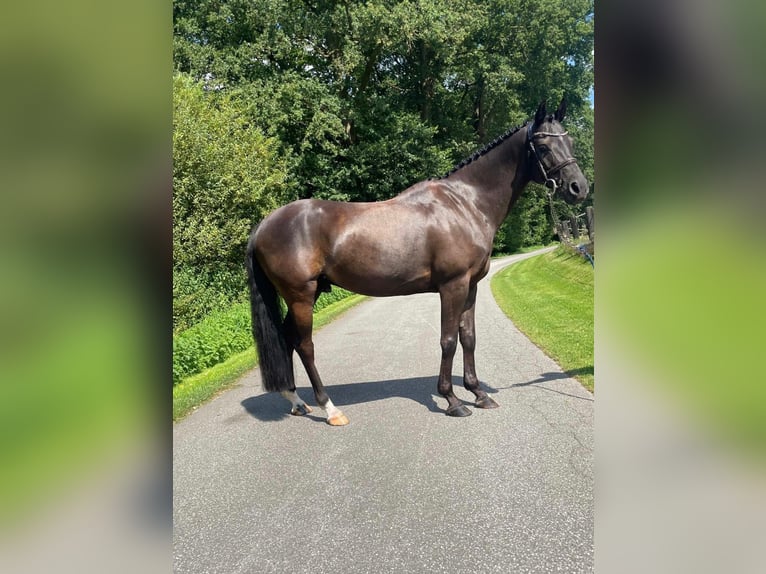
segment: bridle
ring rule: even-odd
[[[561,137],[569,133],[566,131],[562,133],[542,132],[531,133],[533,123],[530,123],[527,132],[527,142],[530,149],[538,164],[540,171],[544,178],[544,185],[550,188],[550,192],[547,193],[552,222],[554,230],[558,229],[560,224],[553,201],[553,197],[560,184],[554,177],[566,166],[576,162],[576,158],[568,157],[548,170],[546,170],[541,160],[533,141],[537,138],[548,137]]]
[[[577,161],[574,157],[569,157],[552,167],[546,170],[543,164],[536,148],[533,142],[536,139],[544,137],[561,137],[569,133],[566,131],[561,133],[541,132],[531,133],[533,123],[530,123],[527,132],[527,142],[532,153],[535,158],[545,181],[544,184],[547,187],[551,187],[551,194],[555,193],[556,189],[560,184],[554,177],[565,167]]]

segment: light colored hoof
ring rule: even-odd
[[[312,412],[311,407],[306,404],[300,404],[302,405],[297,405],[292,408],[291,414],[295,416],[303,416],[308,414]]]
[[[348,424],[350,420],[343,414],[341,413],[327,419],[327,424],[334,426],[344,426]]]

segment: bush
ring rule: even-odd
[[[265,137],[248,119],[247,110],[250,105],[239,92],[218,93],[204,89],[204,85],[183,74],[176,74],[173,79],[173,251],[175,264],[199,267],[225,265],[241,267],[249,234],[255,223],[283,203],[286,186],[286,161],[277,139]]]
[[[345,298],[353,294],[352,292],[338,287],[333,287],[331,292],[321,294],[314,307],[314,311],[317,312],[332,304]]]
[[[250,302],[246,301],[233,304],[226,310],[214,312],[197,324],[173,337],[173,385],[179,384],[184,379],[222,362],[239,352],[246,350],[253,344],[251,329]],[[315,306],[315,312],[347,297],[353,293],[334,287],[330,293],[322,293]]]
[[[214,313],[195,325],[175,336],[173,340],[173,385],[177,384],[186,378],[224,361],[233,355],[246,349],[253,344],[251,329],[249,303],[242,302],[233,305],[227,310]]]
[[[198,323],[213,313],[223,311],[231,307],[232,303],[245,301],[247,297],[246,275],[244,264],[236,269],[230,269],[222,265],[215,268],[206,268],[186,266],[176,266],[173,270],[173,329],[175,333],[185,330]]]

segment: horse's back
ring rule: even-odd
[[[460,210],[444,199],[442,189],[423,181],[388,201],[366,203],[329,201],[312,199],[300,200],[283,206],[264,219],[255,232],[256,256],[274,277],[279,276],[286,282],[310,281],[322,276],[337,285],[356,292],[376,296],[402,295],[428,291],[436,291],[447,275],[468,272],[476,256],[468,251],[464,235],[466,225]]]

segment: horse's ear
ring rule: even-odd
[[[565,116],[566,112],[566,102],[563,96],[561,101],[554,115],[554,117],[557,121],[562,122]]]
[[[540,104],[535,115],[534,121],[535,125],[539,125],[544,122],[547,113],[546,106],[547,102],[544,99]]]

